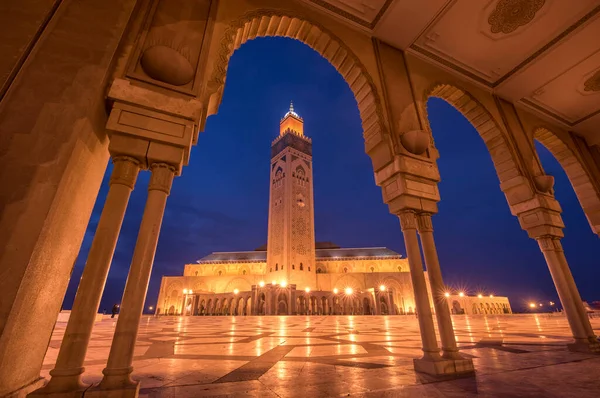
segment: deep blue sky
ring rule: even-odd
[[[281,38],[263,38],[249,42],[236,51],[230,62],[224,98],[217,115],[210,117],[196,147],[192,149],[190,164],[175,181],[167,205],[146,304],[155,305],[162,275],[182,275],[184,263],[192,262],[214,251],[252,250],[266,242],[269,176],[270,143],[278,135],[278,123],[292,101],[305,122],[305,133],[313,139],[316,235],[318,241],[332,241],[347,247],[385,246],[406,255],[398,219],[390,214],[382,200],[380,188],[375,185],[371,163],[364,150],[360,118],[352,92],[337,71],[316,52],[299,42]],[[442,100],[430,99],[428,103],[430,120],[436,145],[440,152],[439,166],[441,173],[439,214],[434,217],[435,237],[446,283],[474,294],[479,291],[509,296],[514,309],[531,300],[558,301],[547,267],[535,241],[529,239],[510,212],[485,145],[479,135],[460,113]],[[566,227],[563,246],[584,300],[600,299],[596,287],[600,281],[600,268],[595,260],[600,254],[598,239],[592,232],[564,171],[548,151],[538,144],[537,148],[547,173],[556,176],[556,195],[563,208]],[[110,310],[112,304],[120,302],[144,206],[149,173],[143,172],[132,195],[100,308]],[[109,166],[103,182],[65,300],[64,307],[70,309],[108,188]]]

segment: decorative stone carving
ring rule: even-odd
[[[174,167],[165,163],[154,163],[151,167],[152,172],[148,188],[148,191],[155,190],[159,190],[164,192],[169,195],[173,180],[175,171]]]
[[[162,45],[156,45],[145,50],[141,59],[141,65],[145,73],[152,78],[159,81],[177,86],[181,86],[190,82],[194,76],[194,71],[193,67],[187,58],[175,49]]]
[[[419,155],[425,152],[429,145],[430,140],[428,132],[424,130],[413,130],[404,133],[400,136],[400,140],[404,148],[412,154]]]
[[[411,229],[416,229],[417,225],[416,216],[414,211],[402,211],[399,215],[402,232],[403,231]]]
[[[553,187],[554,183],[554,177],[549,175],[540,175],[534,177],[534,181],[537,189],[542,193],[546,193],[550,192]]]
[[[499,0],[494,10],[490,15],[487,22],[490,24],[492,33],[501,33],[508,34],[513,32],[520,27],[529,23],[534,19],[535,15],[545,4],[545,0]]]
[[[111,176],[110,180],[110,184],[121,184],[133,189],[135,185],[140,168],[140,162],[136,159],[132,157],[126,156],[118,156],[113,158],[114,170]]]
[[[589,78],[584,82],[584,91],[592,91],[596,92],[600,91],[600,69],[597,71]]]
[[[421,213],[417,215],[417,219],[418,225],[417,223],[418,230],[420,233],[425,232],[433,232],[433,227],[432,223],[431,214],[427,213]]]

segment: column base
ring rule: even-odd
[[[41,388],[27,395],[27,398],[83,398],[84,394],[89,387],[90,386],[83,386],[75,390],[58,392],[56,391],[46,391],[45,388]]]
[[[595,354],[600,354],[600,341],[593,341],[595,342],[589,341],[576,341],[567,345],[569,351],[575,352]]]
[[[124,386],[105,388],[102,387],[101,383],[93,386],[85,392],[85,398],[91,397],[96,398],[136,398],[139,396],[140,384],[139,382],[134,382],[133,384],[129,384]]]
[[[420,358],[413,360],[415,371],[436,376],[451,375],[462,375],[476,372],[471,359],[446,359],[442,358],[437,360],[431,360]]]

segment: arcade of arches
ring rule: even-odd
[[[117,0],[93,1],[58,0],[43,2],[9,0],[0,7],[6,22],[0,28],[7,39],[0,50],[0,149],[3,165],[2,217],[0,223],[0,395],[31,392],[45,383],[38,374],[108,160],[114,163],[109,190],[50,382],[34,395],[136,396],[140,385],[131,380],[133,352],[161,224],[171,185],[191,160],[189,154],[208,117],[218,111],[226,79],[228,61],[234,51],[248,40],[265,36],[285,36],[305,43],[326,58],[342,75],[355,95],[363,126],[366,153],[371,157],[375,178],[391,213],[398,216],[402,228],[422,341],[423,357],[414,360],[415,370],[436,375],[473,372],[472,362],[457,351],[449,308],[427,294],[426,276],[433,292],[442,292],[444,287],[431,224],[439,203],[437,154],[427,121],[426,102],[430,96],[440,97],[458,109],[475,127],[488,148],[511,212],[545,257],[572,332],[574,351],[599,352],[600,346],[589,322],[561,244],[564,224],[553,190],[553,178],[543,171],[532,142],[536,138],[549,148],[565,168],[594,233],[600,233],[600,79],[597,36],[600,8],[595,1],[570,2],[493,0],[470,7],[467,2],[414,2],[406,0],[375,0],[371,8],[346,0],[245,0]],[[151,174],[146,203],[113,341],[101,384],[87,390],[80,380],[90,335],[130,195],[140,172]],[[219,305],[247,309],[248,297],[241,297],[244,304],[219,301]]]

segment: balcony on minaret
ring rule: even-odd
[[[313,142],[310,138],[304,135],[303,125],[303,121],[302,117],[298,115],[295,111],[292,103],[291,102],[289,110],[280,121],[280,135],[272,142],[272,146],[273,146],[285,137],[291,135],[298,137],[309,143]]]

